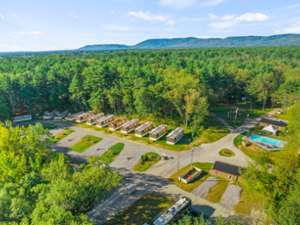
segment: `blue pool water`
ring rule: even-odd
[[[268,144],[266,145],[273,146],[275,148],[283,148],[284,146],[284,142],[283,142],[279,140],[263,136],[253,134],[249,137],[250,141],[255,142],[259,144],[259,143]]]

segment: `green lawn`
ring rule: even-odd
[[[124,148],[124,144],[122,143],[118,143],[112,146],[104,153],[99,157],[100,160],[107,164],[109,164],[113,162],[115,158],[119,155]]]
[[[224,180],[219,180],[217,184],[210,189],[208,194],[207,199],[208,200],[215,203],[218,203],[221,199],[229,183],[228,181]]]
[[[242,143],[244,136],[245,135],[238,135],[234,140],[234,144],[236,147],[240,147],[240,146]]]
[[[213,164],[211,163],[201,163],[197,162],[180,169],[180,170],[173,174],[170,178],[170,180],[174,182],[178,187],[188,192],[191,192],[209,177],[209,171],[213,166]],[[192,167],[193,166],[194,166],[203,170],[203,172],[204,172],[202,177],[192,183],[188,184],[183,183],[178,180],[178,177],[183,175],[187,173]]]
[[[254,144],[249,144],[251,145],[247,146],[242,145],[242,142],[244,135],[240,135],[236,137],[234,141],[235,146],[237,147],[245,154],[250,158],[256,162],[260,164],[260,163],[268,161],[269,163],[270,161],[270,156],[273,154],[277,154],[268,152]]]
[[[141,158],[138,163],[133,167],[134,171],[139,172],[143,172],[150,168],[153,165],[160,161],[161,157],[160,155],[154,152],[148,152],[141,156]]]
[[[219,155],[225,157],[231,157],[235,156],[235,154],[232,150],[228,149],[224,148],[226,149],[223,149],[219,151]]]
[[[55,135],[54,136],[54,142],[56,143],[63,139],[67,136],[74,132],[75,131],[69,128],[65,128],[64,130]]]
[[[211,115],[207,117],[204,122],[204,127],[203,131],[200,132],[199,136],[195,138],[194,143],[194,145],[198,145],[202,144],[215,142],[224,137],[231,132],[230,131],[230,130],[223,125],[219,120],[212,115]]]
[[[72,146],[71,145],[71,149],[72,151],[81,153],[83,152],[90,147],[99,142],[103,139],[102,138],[89,135],[88,135],[84,137],[80,140],[80,141],[76,143]]]
[[[231,132],[228,129],[224,128],[209,128],[207,129],[206,129],[202,132],[197,141],[198,144],[212,143],[215,142],[224,137]]]
[[[167,196],[156,193],[152,193],[144,196],[127,209],[121,213],[116,215],[114,218],[105,223],[105,225],[141,225],[145,223],[152,224],[153,220],[159,215],[172,206],[175,201],[176,200],[172,197]]]
[[[267,196],[264,195],[257,192],[252,189],[253,187],[246,185],[242,177],[240,180],[239,178],[239,184],[242,188],[242,191],[240,201],[234,208],[235,212],[239,214],[248,215],[250,215],[252,210],[260,211],[264,211],[265,207],[268,205],[268,201]]]

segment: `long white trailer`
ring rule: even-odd
[[[96,126],[100,128],[102,128],[108,126],[109,123],[113,121],[114,117],[113,115],[108,115],[106,116],[105,116],[101,118],[97,121],[97,125]]]
[[[173,221],[189,209],[191,205],[191,200],[185,197],[183,197],[178,201],[170,208],[156,219],[153,224],[156,225],[166,225],[172,222]]]
[[[153,127],[153,123],[151,122],[146,122],[135,129],[135,136],[139,137],[143,137],[149,133],[152,129]]]
[[[128,134],[135,130],[135,128],[139,125],[139,121],[138,119],[134,119],[132,120],[127,122],[123,125],[122,125],[121,129],[121,133],[126,134]]]
[[[184,135],[184,129],[180,127],[178,127],[169,134],[167,136],[167,144],[174,145],[182,139]]]
[[[168,126],[163,124],[159,126],[150,131],[150,140],[155,141],[159,140],[161,138],[166,135],[167,131],[168,131],[167,127]]]

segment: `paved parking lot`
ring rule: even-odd
[[[98,225],[104,224],[108,220],[114,216],[118,213],[127,208],[143,196],[148,193],[159,191],[160,188],[169,184],[169,181],[165,179],[159,177],[147,175],[138,174],[134,174],[127,170],[122,169],[118,171],[125,177],[123,181],[119,188],[114,191],[111,196],[88,213],[89,218],[93,221]]]

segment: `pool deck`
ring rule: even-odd
[[[248,137],[247,138],[248,141],[264,149],[264,150],[271,151],[278,151],[282,149],[286,143],[287,142],[281,141],[281,140],[266,136],[264,136],[256,134],[253,134]],[[269,140],[280,144],[280,146],[277,145],[264,142],[264,140]],[[254,136],[261,138],[262,140],[260,141],[254,140],[250,138]]]

